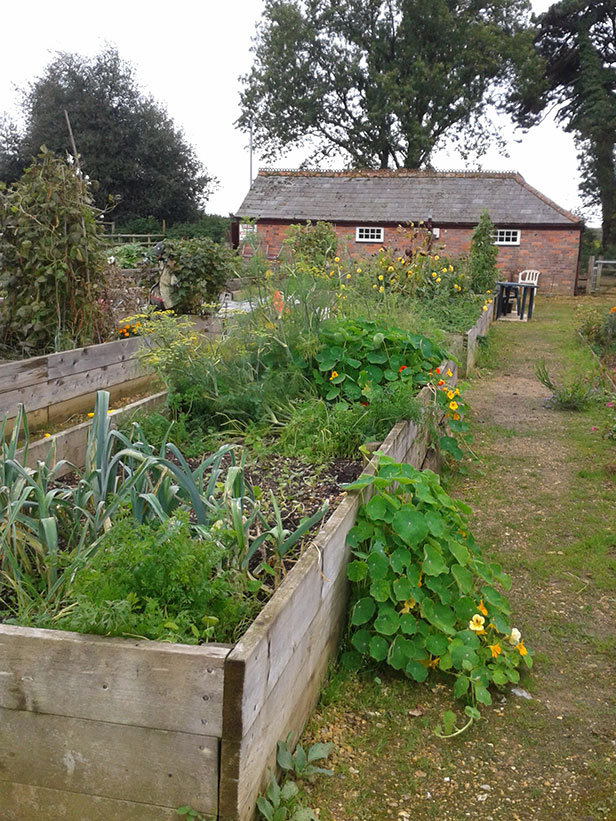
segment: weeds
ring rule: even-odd
[[[586,409],[596,395],[596,390],[594,386],[590,386],[587,381],[577,376],[571,377],[568,381],[564,381],[560,384],[555,383],[549,375],[545,360],[541,360],[536,366],[535,372],[538,380],[545,387],[553,393],[548,401],[551,406],[560,410],[582,411]]]

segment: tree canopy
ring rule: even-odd
[[[480,150],[496,135],[486,126],[486,107],[499,98],[514,64],[519,65],[531,51],[532,35],[527,28],[527,0],[342,0],[266,0],[264,13],[253,45],[254,61],[251,72],[243,78],[241,129],[247,131],[252,123],[256,145],[272,160],[291,148],[308,145],[309,160],[317,162],[333,154],[341,154],[353,167],[419,167],[428,163],[435,146],[446,140],[456,140],[463,153],[469,149]]]
[[[137,216],[153,216],[170,222],[194,218],[212,180],[205,172],[192,149],[163,108],[139,88],[131,65],[121,59],[116,49],[109,47],[91,59],[76,54],[59,53],[47,67],[43,75],[34,81],[24,93],[23,106],[26,122],[25,130],[18,142],[19,163],[15,163],[15,130],[6,124],[0,131],[0,179],[12,182],[39,152],[41,145],[62,157],[73,152],[64,112],[68,112],[83,171],[99,183],[95,196],[97,205],[103,208],[109,204],[109,198],[119,198],[113,218],[120,221]]]
[[[511,96],[511,108],[522,125],[531,126],[540,120],[545,110],[555,106],[558,120],[576,137],[582,176],[581,190],[587,205],[601,205],[603,228],[603,250],[616,249],[616,7],[613,0],[562,0],[536,19],[535,47],[539,60],[528,74],[521,77],[517,89]]]

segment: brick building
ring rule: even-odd
[[[288,225],[320,220],[332,223],[344,248],[353,256],[373,253],[383,246],[400,250],[401,236],[397,226],[412,222],[429,224],[442,254],[452,258],[469,252],[471,234],[483,210],[487,209],[496,228],[495,243],[499,249],[497,264],[504,279],[514,279],[518,271],[535,268],[541,272],[539,288],[549,292],[573,295],[576,283],[582,223],[577,217],[557,205],[531,186],[518,173],[417,171],[402,169],[395,171],[260,171],[235,217],[234,233],[237,245],[244,219],[253,221],[262,247],[270,259],[278,256]]]

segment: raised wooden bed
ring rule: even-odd
[[[473,326],[463,334],[449,334],[449,352],[459,360],[458,374],[460,377],[469,375],[473,371],[478,355],[478,337],[486,337],[494,318],[493,304],[488,310],[484,311]]]
[[[218,644],[195,647],[114,638],[110,639],[57,631],[0,625],[0,804],[3,821],[103,818],[107,821],[156,821],[175,818],[177,806],[188,804],[207,818],[246,821],[253,817],[256,796],[266,781],[268,767],[275,763],[276,742],[292,730],[297,738],[318,697],[319,689],[344,624],[348,588],[345,571],[348,555],[346,536],[355,520],[360,498],[351,493],[339,506],[236,646]],[[394,427],[379,450],[421,468],[428,450],[428,434],[412,422],[401,422]]]

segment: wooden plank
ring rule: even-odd
[[[0,395],[0,417],[7,413],[10,418],[16,415],[18,403],[22,402],[28,412],[49,406],[68,399],[125,382],[143,375],[143,371],[137,360],[129,360],[69,376],[56,379],[37,385],[29,386],[24,389],[11,391]]]
[[[336,652],[340,629],[344,625],[347,596],[346,577],[340,575],[311,625],[298,644],[295,652],[262,706],[256,719],[242,740],[231,740],[223,737],[221,749],[221,780],[219,813],[221,819],[238,819],[248,821],[253,818],[255,800],[267,777],[267,767],[274,765],[277,740],[284,739],[292,729],[297,739],[318,698],[321,684],[330,659]]]
[[[218,738],[150,729],[0,708],[0,749],[2,753],[0,780],[139,803],[148,803],[173,808],[186,804],[203,813],[216,814],[218,804]]]
[[[230,649],[228,645],[209,645],[195,646],[85,635],[71,632],[0,625],[0,707],[47,714],[211,736],[221,736],[224,661]]]
[[[0,798],[1,816],[3,821],[57,821],[62,818],[68,821],[173,821],[178,819],[176,810],[171,808],[106,798],[61,790],[0,781]],[[216,816],[210,815],[207,821],[213,820]]]
[[[52,354],[48,356],[48,379],[52,380],[61,378],[126,361],[134,356],[135,351],[139,349],[143,343],[141,337],[133,337],[125,339],[120,339],[113,341]]]
[[[47,356],[42,356],[0,365],[0,394],[25,387],[30,385],[37,384],[47,379]]]

